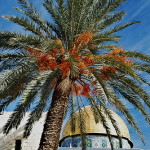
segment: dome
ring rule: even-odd
[[[105,135],[107,134],[106,131],[101,122],[97,123],[95,121],[92,110],[91,111],[91,106],[87,106],[82,108],[85,122],[86,126],[86,133],[89,134],[100,134]],[[114,112],[115,111],[110,110],[114,119],[116,120],[119,130],[120,128],[121,133],[121,137],[124,138],[125,138],[130,141],[130,135],[127,127],[125,123],[119,115]],[[62,139],[64,139],[64,138],[69,136],[80,135],[80,133],[79,124],[77,120],[76,121],[76,129],[74,133],[71,132],[71,128],[70,123],[71,119],[69,119],[65,126],[63,131],[62,134]],[[107,121],[107,122],[109,126],[111,133],[112,136],[117,136],[117,134],[114,127],[113,126],[109,118],[106,115]],[[75,112],[76,117],[80,116],[79,115],[79,111]],[[104,113],[103,111],[102,113]]]

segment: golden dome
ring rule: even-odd
[[[86,126],[86,132],[87,134],[90,133],[107,134],[106,131],[101,122],[97,123],[95,121],[92,110],[91,111],[91,106],[87,106],[82,108],[85,122]],[[130,135],[127,127],[125,123],[119,115],[114,112],[115,111],[110,110],[114,119],[117,121],[118,128],[120,129],[121,133],[121,137],[128,138],[126,139],[130,140]],[[80,133],[79,123],[78,122],[76,118],[76,129],[74,133],[71,132],[71,128],[70,123],[71,119],[69,119],[64,128],[62,135],[62,139],[68,136],[77,135],[81,134]],[[111,135],[117,136],[117,134],[114,127],[113,126],[109,118],[106,115],[108,125],[111,130]],[[77,118],[79,115],[79,111],[78,111],[74,113]]]

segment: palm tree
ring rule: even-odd
[[[0,46],[1,50],[0,63],[1,67],[0,82],[0,111],[4,111],[7,106],[13,102],[20,96],[21,98],[9,119],[4,128],[4,133],[8,133],[13,128],[17,128],[25,114],[28,110],[32,110],[25,128],[24,137],[29,137],[33,124],[40,119],[43,111],[48,110],[43,133],[41,139],[39,150],[57,150],[61,128],[67,109],[72,117],[72,131],[75,132],[75,118],[80,120],[81,135],[83,140],[84,147],[84,137],[86,130],[82,116],[81,104],[87,101],[91,104],[96,123],[102,121],[111,142],[110,130],[107,124],[106,118],[101,111],[104,110],[111,120],[120,139],[120,132],[110,112],[107,108],[107,102],[115,107],[125,116],[127,120],[134,128],[138,133],[142,140],[144,140],[141,132],[131,113],[120,98],[122,97],[136,108],[144,116],[148,123],[150,123],[150,118],[145,108],[150,106],[149,95],[141,86],[141,84],[150,84],[144,79],[140,73],[143,72],[150,73],[150,57],[145,54],[134,51],[127,51],[117,47],[116,42],[122,37],[115,34],[117,32],[129,26],[140,22],[131,22],[124,24],[114,26],[114,24],[122,19],[126,12],[116,10],[125,0],[44,0],[43,5],[50,15],[50,20],[44,20],[38,13],[31,2],[24,0],[18,0],[22,8],[14,8],[24,14],[24,16],[4,16],[2,17],[22,26],[25,30],[30,31],[29,34],[23,34],[16,32],[0,31]],[[73,115],[75,103],[77,105],[81,115],[77,118]],[[113,147],[112,141],[111,146]]]

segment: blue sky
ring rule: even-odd
[[[119,8],[126,10],[127,15],[126,15],[124,19],[121,23],[128,21],[141,21],[141,23],[139,24],[134,25],[123,30],[118,33],[124,37],[119,41],[118,45],[122,47],[127,50],[134,50],[145,53],[150,54],[150,4],[150,0],[128,0]],[[131,138],[134,144],[134,147],[142,148],[144,150],[150,150],[150,126],[146,123],[144,118],[130,105],[127,103],[128,106],[133,113],[136,118],[139,125],[145,136],[146,145],[144,146],[140,140],[140,139],[130,125],[128,125],[131,136]],[[18,11],[14,10],[13,7],[17,7],[18,5],[17,0],[0,0],[0,16],[8,14],[9,15],[17,15]],[[5,30],[21,32],[27,32],[22,30],[22,28],[17,25],[10,22],[1,18],[0,19],[0,30]],[[42,0],[32,0],[38,7],[38,11],[40,12],[44,12],[42,16],[47,17],[47,15],[45,11],[41,5]],[[145,86],[146,91],[150,91],[149,87]],[[145,78],[150,78],[147,74]]]

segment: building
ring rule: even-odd
[[[22,135],[24,126],[28,118],[28,114],[27,114],[17,130],[12,130],[7,136],[2,134],[2,128],[3,126],[7,121],[12,112],[4,112],[0,117],[0,150],[20,150],[18,149],[25,150],[37,150],[39,145],[40,139],[42,133],[44,121],[45,120],[46,112],[44,113],[43,114],[42,118],[37,122],[36,122],[34,126],[31,134],[27,139],[23,139]],[[83,113],[86,126],[86,144],[88,149],[95,150],[95,149],[102,150],[110,150],[110,145],[108,137],[106,133],[106,131],[101,122],[97,123],[95,123],[94,117],[91,110],[90,106],[87,106],[83,108]],[[117,122],[117,124],[121,132],[122,142],[122,148],[119,147],[119,140],[118,140],[116,132],[109,118],[107,118],[107,121],[111,130],[111,134],[113,138],[113,142],[115,150],[141,150],[139,149],[132,149],[133,145],[132,141],[130,139],[130,135],[127,127],[125,123],[121,118],[121,117],[111,110],[112,115]],[[64,128],[62,133],[62,137],[60,141],[60,145],[59,150],[81,150],[81,143],[80,130],[78,121],[76,121],[76,129],[74,133],[71,132],[70,119],[69,119]],[[78,118],[79,112],[79,111],[78,110],[75,114]]]

